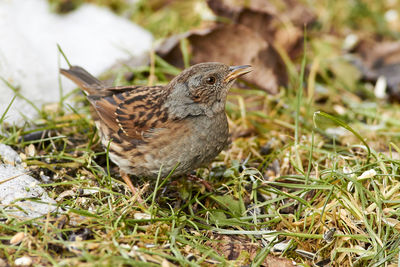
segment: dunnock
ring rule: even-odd
[[[228,90],[238,77],[251,71],[251,67],[247,65],[230,67],[224,64],[211,62],[198,64],[186,69],[165,86],[131,86],[107,87],[100,81],[79,66],[72,66],[69,70],[61,69],[61,73],[73,81],[87,93],[87,97],[94,109],[94,120],[99,132],[103,146],[109,146],[109,155],[112,161],[119,166],[122,177],[132,191],[136,192],[127,173],[141,177],[156,178],[161,171],[161,176],[166,176],[175,168],[173,176],[183,175],[212,161],[228,143],[228,135],[229,131],[225,111],[225,104]]]

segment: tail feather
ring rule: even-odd
[[[71,66],[68,70],[66,69],[60,69],[60,73],[70,79],[89,94],[94,94],[98,90],[104,87],[103,83],[81,67],[77,66]]]

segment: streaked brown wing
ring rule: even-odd
[[[121,138],[125,137],[131,139],[143,140],[144,136],[148,130],[152,129],[165,127],[168,120],[168,115],[167,110],[163,110],[162,105],[165,99],[165,89],[161,86],[145,87],[141,86],[131,87],[117,87],[106,89],[99,95],[92,95],[87,97],[92,104],[102,122],[108,126],[113,132],[118,134]]]

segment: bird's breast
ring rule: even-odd
[[[175,168],[174,176],[185,174],[195,169],[212,161],[227,145],[229,131],[225,112],[212,118],[204,116],[189,117],[176,123],[171,125],[167,128],[158,130],[146,140],[146,144],[137,148],[143,156],[140,160],[131,159],[135,165],[133,173],[145,176],[157,177],[161,167],[163,176],[168,175],[171,170]]]

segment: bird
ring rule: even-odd
[[[209,163],[229,144],[229,130],[225,108],[228,91],[237,78],[253,70],[250,65],[229,66],[218,62],[206,62],[194,65],[184,70],[166,85],[144,86],[135,85],[110,87],[79,66],[71,66],[67,69],[60,69],[60,73],[70,79],[85,92],[93,110],[92,116],[100,137],[103,147],[108,149],[110,158],[119,168],[121,177],[133,193],[138,192],[132,183],[130,176],[153,179],[159,176],[165,177],[172,172],[172,177],[181,176]]]

